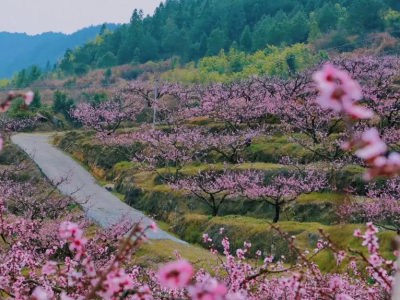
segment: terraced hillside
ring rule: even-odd
[[[372,184],[364,179],[370,165],[361,162],[353,152],[342,151],[341,144],[352,134],[346,127],[344,118],[331,110],[321,109],[315,101],[318,95],[311,78],[313,69],[287,78],[259,78],[237,83],[187,87],[166,83],[161,86],[162,98],[159,98],[156,127],[136,121],[151,113],[152,107],[145,108],[134,123],[122,123],[124,128],[113,132],[98,126],[104,112],[97,106],[90,111],[99,117],[93,123],[85,122],[86,128],[93,128],[97,131],[73,131],[55,136],[53,143],[84,165],[103,185],[112,183],[121,200],[135,208],[155,217],[166,230],[191,243],[210,247],[203,234],[207,234],[220,251],[221,227],[229,239],[234,250],[242,248],[244,242],[252,243],[252,256],[258,250],[278,257],[291,255],[290,245],[271,229],[271,222],[276,222],[285,231],[296,238],[295,244],[304,250],[316,248],[320,235],[320,229],[332,236],[341,248],[353,247],[360,250],[359,243],[352,234],[355,229],[364,227],[366,221],[376,221],[382,231],[379,236],[383,241],[381,249],[389,259],[393,257],[390,241],[396,234],[396,224],[384,216],[384,208],[378,213],[366,213],[369,204],[377,206],[382,196],[376,191],[391,191],[391,187],[398,185],[398,179],[377,178]],[[337,66],[350,72],[352,76],[361,81],[363,94],[362,104],[376,113],[374,119],[352,123],[352,131],[359,132],[370,126],[377,126],[380,134],[392,151],[398,148],[397,110],[396,71],[397,59],[389,57],[379,58],[366,57],[357,59],[339,58],[333,61]],[[322,270],[329,271],[336,267],[336,261],[326,253],[315,258]],[[145,101],[140,95],[141,83],[133,83],[124,91],[130,101]],[[377,101],[383,94],[390,95],[386,102]],[[351,217],[345,214],[350,208],[354,211]]]

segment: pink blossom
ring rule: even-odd
[[[369,259],[370,260],[368,260],[370,264],[374,267],[378,267],[382,265],[382,261],[381,257],[377,256],[379,255],[373,254],[372,254]]]
[[[51,275],[56,273],[56,268],[57,264],[56,262],[48,261],[42,268],[42,274],[45,275]]]
[[[374,128],[372,128],[367,131],[363,133],[361,137],[360,142],[362,144],[362,148],[361,149],[356,151],[356,156],[367,161],[372,161],[377,157],[383,154],[387,151],[387,145],[380,139],[378,131]]]
[[[8,110],[10,107],[12,103],[11,101],[8,101],[6,102],[2,104],[1,104],[0,108],[0,112],[4,112],[8,111]]]
[[[343,282],[341,278],[339,277],[334,277],[330,280],[329,284],[330,282],[330,288],[333,289],[341,289],[343,285]]]
[[[59,233],[62,238],[67,239],[74,237],[78,238],[82,237],[82,230],[80,230],[77,224],[69,222],[62,222],[60,226]]]
[[[157,224],[154,222],[153,221],[150,225],[150,227],[154,233],[157,233]]]
[[[39,286],[40,287],[36,287],[32,294],[32,298],[36,300],[48,300],[48,296],[46,291],[41,287]]]
[[[344,103],[349,102],[353,100],[359,100],[362,98],[361,87],[354,81],[350,77],[346,72],[336,69],[330,64],[326,64],[322,70],[316,72],[313,76],[313,78],[317,84],[321,93],[316,101],[322,107],[332,109],[339,112],[345,110]],[[352,107],[347,104],[347,108]]]
[[[184,260],[178,260],[180,261],[170,263],[162,267],[158,272],[158,276],[160,284],[165,287],[172,288],[181,288],[186,287],[194,273],[194,270],[192,266],[188,261]]]
[[[400,154],[399,154],[395,152],[391,152],[388,157],[381,156],[375,159],[374,164],[370,170],[366,173],[364,174],[364,178],[367,182],[368,181],[376,177],[383,176],[392,177],[399,173],[400,169]]]
[[[63,300],[74,300],[74,299],[68,296],[64,290],[60,295],[60,299]]]
[[[336,300],[353,300],[353,298],[345,294],[340,294],[336,295]]]
[[[348,101],[344,101],[343,103],[343,107],[346,113],[347,114],[352,118],[357,120],[358,119],[372,119],[374,116],[374,112],[364,107],[359,105],[355,105],[352,103]]]
[[[26,93],[24,99],[25,99],[25,103],[26,105],[30,105],[34,98],[34,94],[31,90],[30,92]]]
[[[246,300],[247,298],[247,292],[243,290],[241,290],[237,292],[229,292],[225,297],[226,300]]]
[[[227,290],[226,286],[220,283],[215,279],[213,278],[207,277],[203,282],[199,282],[195,285],[188,288],[188,291],[191,296],[192,300],[222,300],[224,295],[226,295],[227,291]]]

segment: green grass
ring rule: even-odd
[[[173,229],[174,228],[167,223],[162,221],[157,221],[157,224],[158,228],[159,228],[164,231],[167,232],[177,238],[179,238],[179,236],[178,235],[174,233]]]
[[[137,252],[132,258],[132,263],[147,267],[154,267],[172,261],[176,260],[174,253],[173,253],[176,249],[183,259],[190,260],[197,269],[204,268],[209,271],[212,267],[221,264],[217,261],[217,257],[210,252],[210,251],[203,248],[192,245],[182,245],[170,240],[152,240],[150,243],[142,244]]]
[[[339,205],[344,203],[345,198],[346,196],[344,195],[332,193],[320,193],[314,192],[310,194],[304,194],[300,196],[297,200],[297,204],[303,204],[318,203],[331,202]]]
[[[279,234],[275,230],[271,228],[269,221],[239,216],[230,216],[209,218],[208,216],[191,214],[183,217],[180,221],[186,229],[185,233],[185,237],[189,237],[196,236],[200,238],[203,233],[208,233],[214,241],[218,240],[219,232],[219,228],[225,228],[225,233],[229,238],[233,247],[242,247],[244,241],[252,243],[255,250],[260,249],[267,252],[272,242],[276,246],[275,250],[279,255],[288,251],[288,245],[280,242],[284,238],[279,238]],[[366,248],[361,246],[362,240],[353,236],[353,232],[357,229],[365,230],[365,226],[361,224],[345,224],[330,226],[315,223],[283,221],[275,225],[279,226],[280,230],[296,237],[295,244],[302,251],[306,250],[313,251],[316,246],[309,242],[311,234],[318,238],[320,228],[324,233],[329,235],[338,249],[346,250],[350,247],[355,250],[367,253]],[[321,270],[325,272],[332,271],[344,271],[343,266],[337,267],[336,261],[328,251],[323,251],[315,257],[314,262],[320,266]],[[378,234],[380,242],[380,249],[383,256],[388,259],[394,259],[391,246],[391,241],[397,235],[393,232],[385,231]]]

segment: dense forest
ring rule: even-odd
[[[107,67],[129,63],[136,61],[142,63],[152,60],[166,59],[176,55],[181,57],[183,62],[196,60],[205,56],[216,55],[222,49],[228,49],[233,45],[246,52],[250,52],[265,48],[267,44],[274,45],[301,43],[320,38],[322,34],[331,33],[329,46],[344,42],[349,35],[361,35],[370,31],[396,30],[400,29],[400,2],[393,0],[338,0],[334,2],[323,0],[289,0],[275,1],[253,0],[168,0],[157,8],[153,16],[144,17],[141,11],[134,10],[130,23],[119,28],[112,34],[102,34],[100,43],[89,43],[75,50],[67,50],[59,67],[68,75],[86,68]]]
[[[52,71],[56,78],[74,75],[81,76],[94,69],[107,68],[127,64],[141,64],[151,61],[156,61],[179,57],[179,63],[184,64],[191,61],[198,62],[201,58],[218,55],[222,49],[226,51],[233,49],[248,54],[273,47],[290,46],[301,43],[310,43],[317,50],[341,46],[353,41],[362,41],[369,33],[386,31],[396,37],[400,37],[400,2],[396,0],[338,0],[334,1],[318,0],[286,0],[276,1],[254,0],[168,0],[157,7],[153,16],[144,16],[141,10],[134,10],[130,22],[115,29],[105,25],[99,28],[96,38],[79,47],[67,49],[62,58]],[[16,87],[25,87],[50,70],[40,70],[40,66],[32,66],[19,72],[12,80],[12,85]]]
[[[38,35],[31,36],[24,33],[18,33],[0,32],[0,45],[2,45],[0,53],[0,78],[7,77],[11,77],[15,72],[32,65],[36,65],[44,69],[53,69],[54,64],[58,59],[62,58],[66,48],[74,48],[85,43],[90,39],[94,39],[100,30],[101,25],[84,28],[74,33],[69,35],[61,33],[49,32]],[[110,30],[115,30],[118,26],[114,24],[106,24]]]

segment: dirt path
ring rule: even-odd
[[[124,203],[97,183],[94,177],[70,157],[50,144],[50,135],[40,134],[18,134],[11,137],[12,142],[28,153],[45,175],[52,180],[57,180],[69,174],[70,180],[59,187],[60,192],[64,194],[69,194],[76,191],[74,196],[77,201],[81,202],[90,197],[88,203],[82,205],[88,210],[88,216],[96,221],[101,225],[106,227],[117,222],[125,215],[132,218],[137,221],[141,220],[145,224],[150,224],[151,220],[141,212],[136,210]],[[150,229],[147,233],[150,239],[169,239],[179,243],[188,244],[159,229],[155,235]]]

